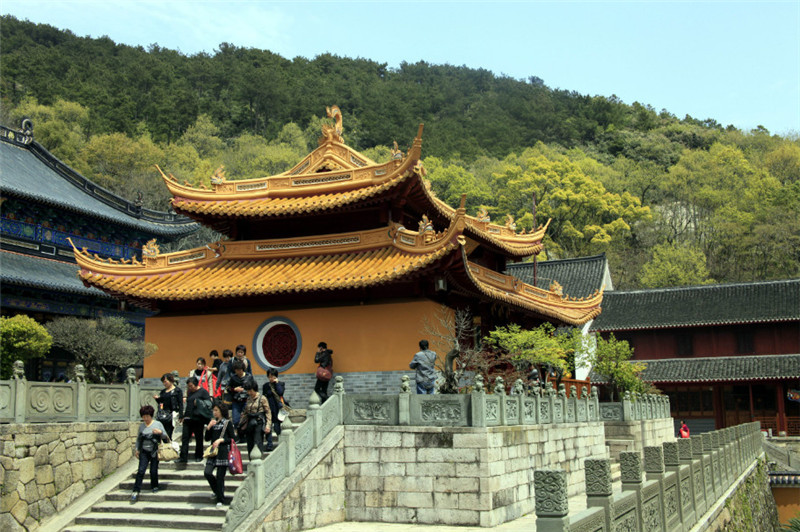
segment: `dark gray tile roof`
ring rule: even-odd
[[[604,253],[596,256],[538,262],[537,267],[536,286],[548,290],[553,279],[563,286],[563,293],[573,297],[587,297],[603,286],[604,277],[607,269],[607,260]],[[505,273],[518,278],[526,283],[533,284],[533,271],[534,267],[532,262],[509,264]]]
[[[65,165],[35,141],[28,144],[17,143],[0,136],[0,189],[5,194],[10,194],[127,227],[163,238],[174,238],[188,234],[198,229],[198,225],[185,217],[174,214],[145,209],[139,214],[136,206],[96,185]]]
[[[641,375],[643,380],[656,383],[689,383],[750,381],[800,378],[800,354],[789,354],[787,355],[768,355],[688,358],[651,360],[640,360],[635,362],[644,362],[647,366]],[[592,382],[608,382],[606,377],[592,371],[589,376]]]
[[[730,284],[707,285],[673,288],[607,292],[604,296],[601,315],[593,322],[591,329],[597,331],[613,331],[734,324],[758,323],[782,321],[800,321],[800,279]]]
[[[105,299],[114,299],[99,289],[84,286],[83,282],[77,277],[78,268],[77,264],[27,255],[8,251],[0,250],[0,279],[3,284],[8,284],[92,296]]]

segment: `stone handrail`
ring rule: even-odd
[[[626,392],[621,402],[605,402],[600,404],[600,419],[603,421],[635,421],[671,417],[669,399],[667,396],[650,394],[642,394]]]
[[[612,493],[611,466],[610,459],[586,459],[585,466],[587,509],[574,515],[569,515],[567,492],[567,473],[562,470],[538,470],[534,472],[537,530],[562,531],[661,530],[666,531],[690,530],[699,521],[754,463],[762,453],[760,423],[754,422],[719,430],[674,442],[665,442],[660,446],[644,447],[644,469],[647,478],[642,478],[642,455],[637,452],[622,452],[620,458],[622,493]]]
[[[82,366],[76,366],[76,380],[70,383],[49,383],[26,380],[21,362],[17,361],[14,367],[13,379],[0,381],[0,423],[36,423],[102,421],[135,421],[139,419],[139,408],[145,404],[156,405],[153,395],[161,390],[161,386],[142,386],[137,383],[132,369],[128,370],[126,384],[94,384],[86,383]]]
[[[403,377],[402,392],[397,395],[365,394],[349,394],[344,397],[343,409],[344,425],[392,425],[481,427],[598,421],[654,419],[670,417],[669,399],[665,396],[643,395],[633,400],[626,398],[620,403],[600,403],[596,388],[592,388],[591,394],[585,386],[579,395],[574,385],[568,398],[563,383],[557,393],[550,383],[543,389],[536,388],[530,393],[526,392],[519,381],[512,390],[512,395],[506,395],[502,378],[497,379],[493,395],[484,393],[482,380],[479,375],[476,379],[476,391],[469,394],[437,395],[419,395],[411,393],[407,377]]]
[[[289,417],[283,422],[279,445],[263,460],[257,446],[253,450],[245,479],[235,492],[223,526],[223,532],[242,531],[242,523],[264,504],[270,493],[278,486],[280,482],[291,475],[301,460],[322,443],[335,427],[342,424],[342,408],[344,393],[341,376],[337,376],[333,394],[320,407],[320,400],[316,393],[312,394],[306,420],[295,428]],[[250,530],[246,525],[243,530]]]

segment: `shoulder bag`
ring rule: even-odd
[[[168,439],[168,442],[159,446],[158,451],[158,461],[169,461],[177,459],[179,455],[179,444]]]

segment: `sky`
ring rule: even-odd
[[[222,41],[238,46],[266,49],[290,59],[300,56],[311,58],[323,53],[370,59],[393,67],[418,61],[482,68],[518,79],[541,78],[548,87],[592,95],[616,96],[626,103],[640,102],[683,118],[686,114],[749,130],[761,125],[774,134],[800,134],[800,0],[766,1],[534,1],[350,1],[233,1],[157,0],[0,0],[0,13],[69,30],[79,36],[107,36],[119,43],[176,49],[187,55],[203,52],[212,54]]]

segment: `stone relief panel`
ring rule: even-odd
[[[538,420],[537,413],[537,408],[536,399],[534,398],[523,397],[522,401],[523,403],[523,422],[526,424],[536,424]]]
[[[630,511],[615,519],[614,524],[614,528],[615,532],[639,532],[638,521],[637,515],[635,511]]]
[[[295,450],[296,462],[298,463],[312,450],[314,443],[313,427],[310,421],[301,424],[299,428],[295,432]]]
[[[588,420],[587,413],[587,403],[584,399],[577,400],[577,422],[585,422]]]
[[[128,418],[128,395],[127,391],[118,387],[105,385],[87,385],[87,418],[90,420],[123,420]]]
[[[663,449],[659,446],[646,446],[644,449],[644,455],[645,471],[652,473],[663,473],[664,469]]]
[[[540,423],[551,423],[551,404],[549,398],[545,397],[539,401],[539,413]]]
[[[15,392],[12,386],[9,382],[8,384],[0,384],[0,419],[10,420],[14,418],[14,410]]]
[[[486,422],[487,426],[494,426],[499,424],[500,420],[500,408],[499,397],[495,396],[485,396],[485,408]]]
[[[658,497],[654,497],[643,504],[642,511],[642,528],[643,532],[655,532],[663,530],[662,523],[661,504]]]
[[[244,521],[254,510],[255,500],[256,496],[253,476],[247,476],[236,492],[228,510],[225,522],[225,529],[232,529],[237,525]]]
[[[601,511],[598,511],[586,519],[580,520],[576,523],[570,523],[569,532],[606,532],[605,514]]]
[[[622,405],[618,403],[600,403],[600,420],[607,421],[622,420]]]
[[[33,419],[54,418],[60,420],[77,418],[77,396],[75,384],[68,384],[60,385],[51,383],[45,384],[34,384],[28,383],[28,402],[26,410],[26,419]]]
[[[266,460],[264,470],[264,493],[268,494],[286,477],[286,466],[288,463],[288,447],[278,445],[273,452],[272,451]]]
[[[419,405],[419,424],[424,425],[430,425],[439,426],[444,425],[467,426],[467,406],[464,401],[454,400],[423,400]],[[416,424],[416,416],[412,415],[412,424]]]
[[[515,397],[504,398],[505,404],[506,424],[520,424],[519,400]]]
[[[553,401],[553,412],[552,423],[564,423],[564,403],[561,397],[556,397]]]
[[[344,402],[344,424],[385,425],[397,425],[399,421],[398,406],[398,396],[392,396],[374,395],[366,394],[347,394],[343,396]]]

